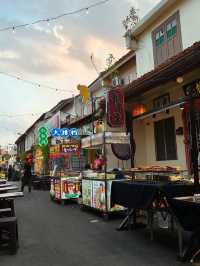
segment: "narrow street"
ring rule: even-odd
[[[17,254],[13,256],[7,255],[3,251],[0,260],[2,266],[71,266],[98,266],[102,265],[117,266],[129,266],[133,265],[148,266],[173,266],[180,265],[176,260],[176,248],[166,246],[157,239],[153,243],[149,240],[147,232],[139,230],[136,232],[117,232],[115,229],[121,220],[116,219],[105,222],[99,217],[89,212],[80,211],[79,206],[75,204],[68,204],[64,206],[51,202],[48,192],[40,191],[33,191],[30,195],[25,191],[25,197],[21,199],[16,200],[16,210],[19,223],[20,247]]]

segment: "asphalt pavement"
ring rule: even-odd
[[[143,230],[119,232],[115,230],[121,219],[113,219],[107,222],[95,214],[81,211],[78,205],[69,203],[63,206],[51,201],[48,192],[40,191],[34,191],[30,193],[25,192],[25,197],[15,200],[16,210],[19,225],[20,247],[16,255],[9,255],[4,252],[0,252],[0,265],[5,266],[103,266],[174,266],[183,265],[176,260],[177,244],[173,237],[165,233],[164,235],[156,234],[155,240],[151,241],[149,237],[148,231]]]

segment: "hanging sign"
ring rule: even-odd
[[[115,127],[113,128],[119,127],[123,127],[125,123],[125,114],[124,99],[124,95],[121,89],[120,88],[116,88],[111,90],[108,92],[108,123],[110,127]]]

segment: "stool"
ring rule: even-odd
[[[3,234],[7,234],[8,232],[8,241],[6,238],[6,241],[1,241],[4,243],[8,243],[8,246],[11,254],[15,254],[17,252],[18,244],[18,235],[17,218],[15,217],[3,217],[5,218],[0,218],[0,230],[3,237]]]

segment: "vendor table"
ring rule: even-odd
[[[168,211],[168,205],[165,198],[169,198],[194,195],[197,190],[193,185],[183,184],[177,184],[158,182],[151,183],[143,182],[114,182],[112,186],[111,199],[112,197],[112,207],[114,204],[118,204],[128,208],[129,211],[127,216],[120,225],[118,229],[119,230],[126,228],[130,226],[130,219],[133,218],[134,225],[136,221],[136,210],[148,210],[148,222],[150,229],[151,233],[151,237],[153,240],[153,221],[154,217],[153,213],[156,211]]]
[[[6,182],[5,184],[0,184],[0,188],[9,187],[9,186],[13,186],[13,183]]]
[[[4,193],[0,194],[0,206],[2,205],[3,207],[7,207],[11,208],[12,212],[12,215],[15,216],[14,201],[15,198],[23,197],[24,196],[23,192],[12,192],[8,193]]]
[[[168,202],[173,213],[176,218],[177,224],[178,224],[179,246],[179,256],[184,260],[191,259],[192,256],[192,261],[200,252],[199,246],[195,251],[194,247],[194,243],[196,239],[200,240],[200,202],[196,202],[194,197],[176,197],[178,198],[168,199]],[[188,243],[187,247],[183,250],[183,230],[192,232],[192,234]]]
[[[19,187],[17,186],[6,186],[4,187],[0,187],[0,193],[11,191],[19,189]]]

